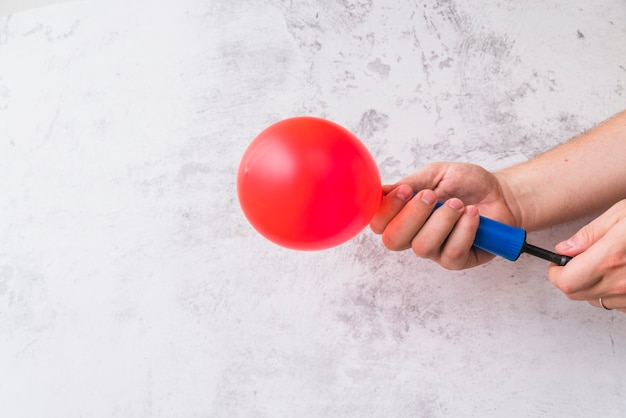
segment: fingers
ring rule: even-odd
[[[566,255],[573,256],[580,254],[601,238],[614,226],[626,217],[626,201],[622,201],[612,207],[600,216],[582,228],[575,234],[571,238],[556,245],[555,249],[558,253]]]
[[[402,184],[394,188],[386,186],[382,189],[385,194],[382,200],[378,210],[374,217],[370,223],[370,228],[377,234],[382,234],[389,223],[404,207],[407,202],[413,198],[413,189],[408,185]]]
[[[470,260],[475,254],[471,250],[479,224],[480,218],[478,209],[474,206],[467,206],[448,237],[441,255],[441,260],[440,264],[450,269],[460,269],[470,265],[479,264],[478,260]]]
[[[411,247],[411,243],[413,239],[420,230],[431,215],[436,203],[436,196],[432,190],[422,190],[404,206],[400,212],[390,220],[382,234],[382,240],[385,246],[390,249],[396,251],[406,250]]]
[[[433,212],[436,204],[437,197],[432,190],[422,190],[412,197],[412,188],[407,185],[400,185],[387,193],[383,199],[380,209],[370,224],[371,229],[376,233],[381,234],[384,245],[391,250],[398,251],[412,248],[416,255],[434,260],[446,268],[453,269],[458,269],[477,264],[475,252],[471,251],[479,221],[479,216],[477,208],[473,206],[465,207],[461,200],[454,198],[448,200],[439,208]]]
[[[555,265],[551,265],[548,270],[548,275],[551,282],[571,299],[576,300],[589,300],[596,299],[604,295],[619,294],[626,294],[626,248],[616,246],[614,241],[608,235],[606,239],[602,239],[592,246],[588,250],[572,259],[565,267],[559,267]]]
[[[548,277],[552,284],[563,292],[572,300],[588,300],[594,297],[588,291],[602,280],[602,274],[598,271],[597,260],[592,253],[585,253],[573,258],[566,266],[562,267],[552,264],[548,268]]]
[[[552,283],[569,297],[576,300],[592,300],[604,295],[617,294],[626,294],[626,243],[624,239],[626,235],[626,220],[617,212],[610,210],[583,228],[569,240],[574,243],[573,250],[570,254],[578,254],[565,267],[549,266],[548,275]],[[589,244],[584,240],[593,237],[596,241]],[[583,251],[579,252],[581,248],[587,248]],[[555,250],[559,251],[558,245]]]
[[[571,254],[577,254],[566,266],[560,267],[553,265],[549,266],[548,274],[551,282],[573,300],[588,301],[592,306],[609,309],[613,309],[626,312],[626,239],[626,205],[622,201],[601,216],[583,228],[565,243],[571,247]],[[557,251],[563,247],[557,246]]]
[[[616,310],[622,312],[626,312],[626,295],[621,295],[617,296],[613,296],[603,297],[595,299],[588,301],[589,304],[595,307],[607,310]]]
[[[448,165],[444,163],[429,163],[398,182],[397,184],[407,184],[412,187],[413,190],[434,190],[440,182],[445,176],[446,168]],[[441,194],[439,197],[442,198]]]
[[[411,246],[415,254],[423,258],[434,259],[439,259],[442,252],[442,248],[449,238],[452,238],[451,234],[464,211],[464,205],[459,199],[453,198],[444,203],[432,216],[428,223],[424,224],[415,234],[411,242]]]
[[[411,241],[411,246],[415,254],[423,258],[431,259],[447,269],[457,270],[473,266],[485,261],[494,256],[488,255],[485,260],[479,260],[477,256],[480,252],[473,251],[472,247],[478,227],[480,218],[476,207],[472,206],[465,207],[461,200],[453,198],[447,201],[435,211]]]

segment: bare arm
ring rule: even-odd
[[[372,231],[381,234],[386,247],[393,250],[413,249],[417,256],[431,259],[449,269],[463,269],[487,262],[493,256],[472,247],[479,223],[478,213],[499,221],[535,230],[611,208],[571,237],[555,246],[558,253],[575,257],[564,267],[550,265],[549,279],[571,299],[584,300],[595,306],[626,311],[626,111],[611,118],[592,130],[527,162],[493,173],[473,164],[451,163],[431,163],[385,189],[386,194],[371,224]],[[434,212],[435,200],[446,200],[446,204]]]
[[[519,225],[528,230],[535,230],[605,210],[617,201],[626,198],[626,110],[607,120],[592,130],[533,159],[495,173],[502,186],[505,199]]]

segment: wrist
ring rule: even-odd
[[[533,191],[519,180],[519,176],[510,173],[510,169],[504,169],[493,174],[499,183],[504,201],[511,213],[515,221],[515,226],[528,230],[533,228],[532,216],[533,200]]]

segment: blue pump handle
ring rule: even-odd
[[[515,261],[521,255],[526,239],[526,232],[524,229],[508,225],[480,216],[479,225],[473,245],[474,247],[504,258],[511,261]],[[435,207],[435,210],[444,203],[438,202]]]

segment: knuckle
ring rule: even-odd
[[[381,238],[384,246],[388,249],[392,251],[400,251],[404,249],[400,242],[395,238],[394,234],[389,233],[387,232],[383,232]]]
[[[411,244],[411,247],[413,251],[417,256],[422,258],[429,259],[433,258],[434,254],[433,249],[422,241],[418,239],[414,239]]]
[[[613,251],[606,255],[603,261],[603,270],[606,272],[622,268],[626,265],[626,252],[620,251]]]
[[[554,282],[555,286],[570,299],[572,300],[576,300],[575,295],[578,289],[576,287],[571,281],[567,280],[558,280]]]
[[[452,262],[456,262],[464,260],[466,257],[466,251],[458,247],[453,247],[449,248],[444,249],[444,255],[446,259],[452,261]]]
[[[441,265],[445,268],[449,270],[458,270],[462,269],[465,264],[467,257],[467,253],[459,248],[446,248],[442,255],[442,261]]]
[[[384,231],[384,228],[383,228],[379,225],[375,223],[371,223],[370,226],[371,231],[375,234],[377,235],[381,235]]]

